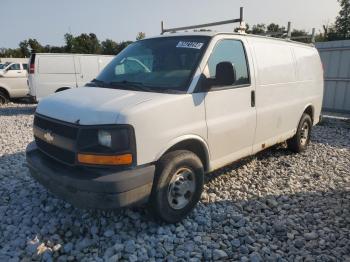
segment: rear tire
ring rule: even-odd
[[[312,126],[312,120],[309,114],[303,113],[302,117],[299,123],[296,134],[290,139],[286,141],[289,149],[294,152],[297,153],[303,152],[307,147],[310,141],[310,138]]]
[[[188,215],[193,210],[200,198],[203,189],[204,181],[204,171],[202,162],[194,153],[184,150],[176,150],[165,155],[159,162],[156,169],[156,175],[151,194],[149,205],[150,212],[156,220],[161,220],[170,223],[175,223],[180,221]]]
[[[9,102],[9,99],[6,93],[0,90],[0,105],[3,104],[5,104]]]

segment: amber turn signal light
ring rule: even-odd
[[[78,157],[78,161],[81,163],[85,164],[102,165],[128,165],[132,163],[132,154],[114,155],[101,155],[81,154],[79,152]]]

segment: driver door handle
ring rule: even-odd
[[[251,107],[255,107],[255,92],[253,89],[251,92]]]

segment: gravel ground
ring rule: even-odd
[[[143,208],[106,212],[86,211],[77,209],[53,196],[31,178],[25,163],[25,147],[32,139],[32,123],[35,106],[31,105],[10,104],[0,108],[0,261],[26,261],[37,260],[50,261],[54,260],[63,261],[161,261],[165,259],[169,261],[237,260],[246,261],[350,261],[350,122],[329,119],[313,129],[312,142],[307,152],[297,155],[291,153],[282,146],[267,150],[255,156],[209,175],[201,201],[192,214],[181,223],[173,225],[160,225],[151,221]]]

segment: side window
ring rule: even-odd
[[[28,70],[28,64],[22,64],[23,68],[23,70]]]
[[[9,68],[8,70],[20,70],[20,64],[12,64]]]
[[[236,80],[234,85],[241,85],[250,83],[247,64],[246,57],[243,45],[241,41],[237,40],[232,40],[226,39],[218,42],[213,51],[208,61],[208,65],[209,73],[210,78],[215,78],[217,64],[221,62],[231,62],[234,66],[236,73]]]

